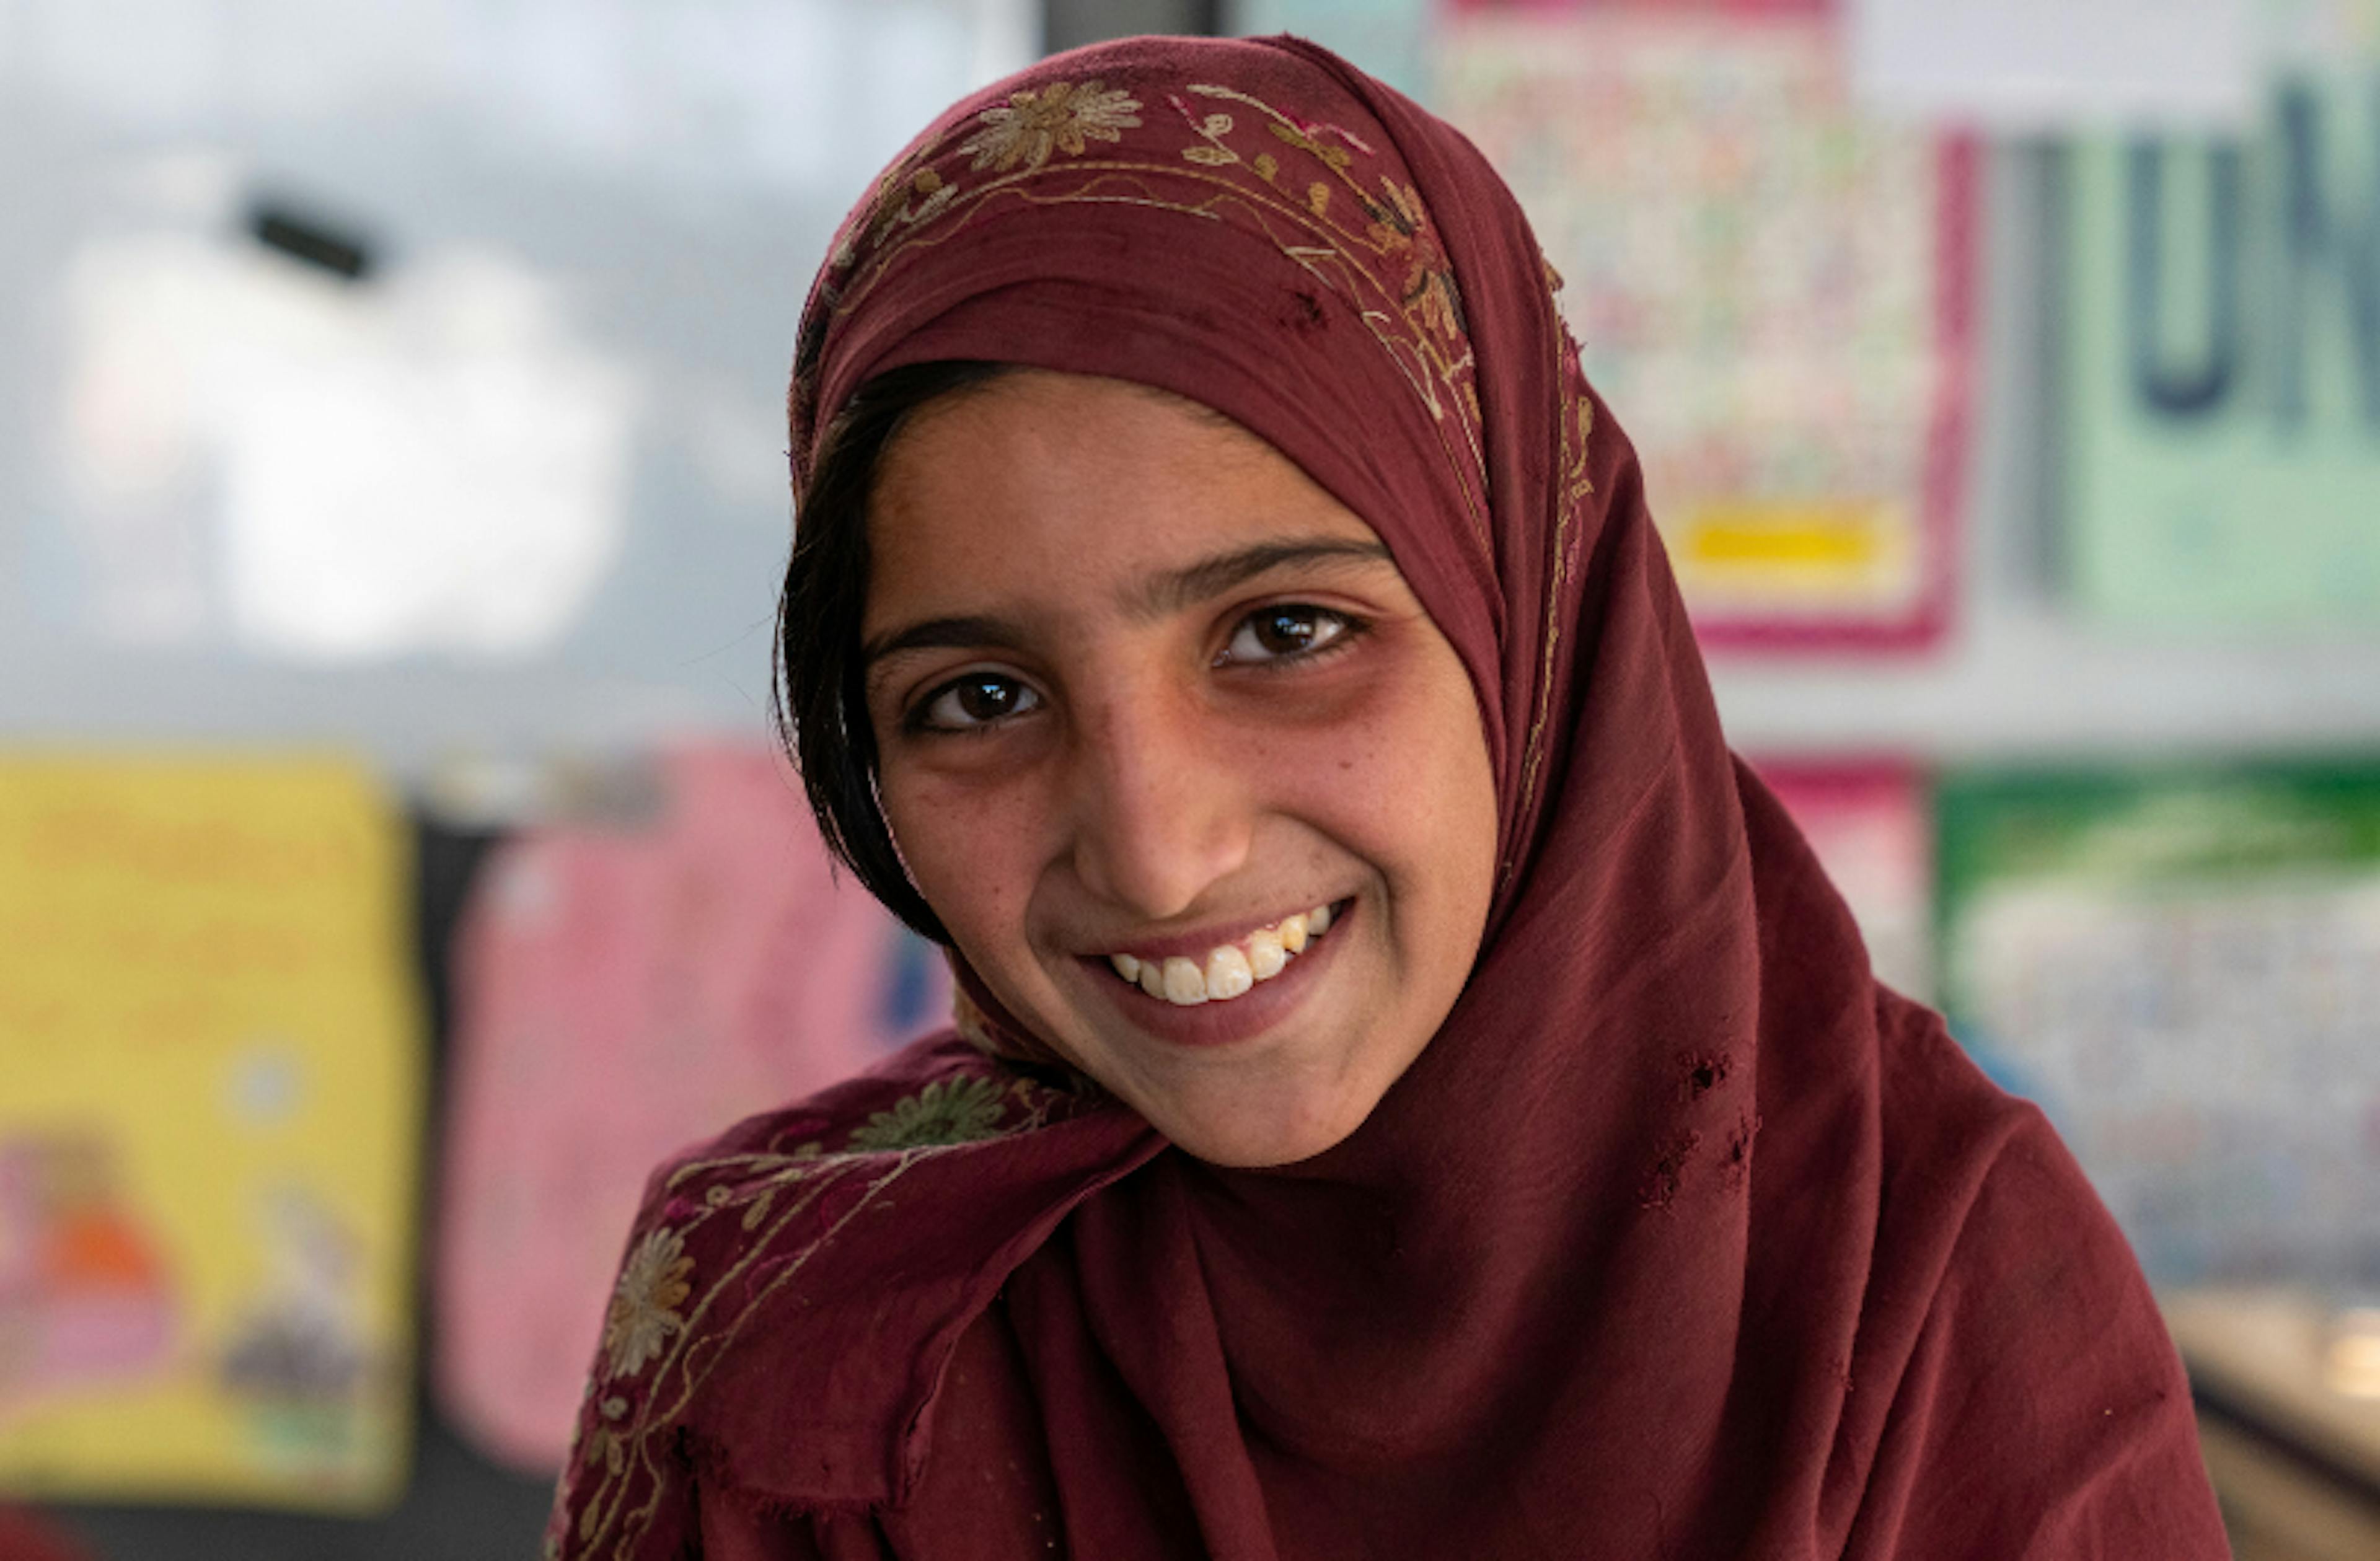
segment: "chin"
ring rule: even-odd
[[[1344,1142],[1369,1117],[1371,1106],[1336,1100],[1284,1115],[1275,1101],[1259,1107],[1212,1109],[1188,1114],[1143,1108],[1143,1113],[1175,1146],[1205,1162],[1230,1168],[1258,1169],[1292,1165],[1318,1156]]]

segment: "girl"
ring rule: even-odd
[[[1548,268],[1508,192],[1460,135],[1308,44],[1164,39],[1062,54],[953,108],[910,147],[847,222],[809,297],[791,393],[798,525],[781,629],[784,701],[805,781],[827,837],[870,890],[952,952],[960,1023],[863,1078],[745,1123],[656,1173],[620,1279],[549,1539],[552,1555],[612,1557],[1909,1557],[2223,1556],[2179,1365],[2123,1241],[2040,1115],[1987,1084],[1927,1011],[1876,984],[1851,918],[1773,798],[1728,753],[1628,443],[1582,378]]]

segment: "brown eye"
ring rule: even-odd
[[[1040,698],[1028,685],[1011,678],[990,673],[974,673],[940,687],[918,711],[917,724],[931,730],[960,731],[978,729],[1038,708]]]
[[[1219,661],[1223,663],[1276,662],[1309,654],[1344,637],[1354,626],[1349,619],[1339,612],[1306,605],[1290,604],[1261,609],[1242,622]]]

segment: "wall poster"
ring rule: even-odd
[[[34,1498],[136,1498],[353,1510],[394,1501],[405,1477],[411,1443],[414,1208],[424,1059],[413,973],[407,837],[401,818],[357,768],[328,759],[53,757],[0,760],[0,1029],[8,1059],[0,1084],[0,1493]]]
[[[1972,143],[1863,118],[1852,104],[1841,17],[1824,0],[1573,0],[1565,4],[1448,0],[1439,16],[1432,105],[1465,130],[1512,183],[1563,283],[1562,305],[1591,376],[1635,442],[1674,567],[1703,636],[1709,645],[1907,647],[1937,637],[1953,607],[1956,533],[1969,450],[1977,151]]]
[[[1794,758],[1755,763],[1759,775],[1782,802],[1859,925],[1875,976],[1906,996],[1930,1002],[1934,988],[1932,948],[1933,823],[1927,782],[1916,765],[1900,759]]]
[[[440,1349],[434,1373],[444,1407],[483,1448],[524,1469],[551,1470],[561,1464],[600,1337],[625,1240],[649,1172],[665,1157],[756,1112],[778,1107],[863,1070],[902,1040],[949,1020],[949,978],[939,952],[901,927],[848,874],[836,874],[783,755],[762,744],[704,744],[668,748],[650,762],[642,815],[566,818],[512,838],[492,853],[459,923],[455,944],[455,1017],[437,1276]]]
[[[1939,784],[1940,916],[1945,1005],[1959,1038],[2005,1085],[2043,1104],[2130,1236],[2153,1278],[2170,1282],[2276,1278],[2345,1285],[2380,1283],[2380,768],[2338,765],[2209,771],[1951,774]]]
[[[2380,12],[2342,0],[2271,6],[2282,65],[2265,84],[2265,111],[2248,136],[2094,137],[2071,153],[2067,207],[2069,293],[2063,417],[2071,589],[2088,609],[2112,621],[2181,626],[2358,626],[2380,607]]]

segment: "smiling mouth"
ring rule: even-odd
[[[1314,941],[1324,936],[1343,912],[1344,903],[1321,905],[1257,929],[1238,941],[1217,946],[1199,960],[1182,956],[1147,957],[1123,952],[1108,955],[1108,962],[1121,979],[1137,986],[1147,996],[1180,1007],[1228,1001],[1245,995],[1258,984],[1275,978]]]

